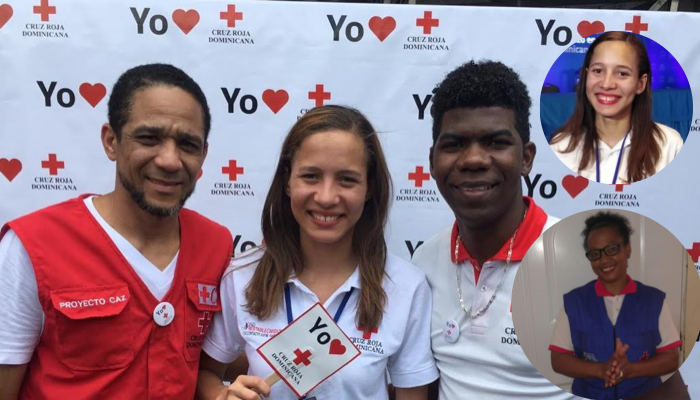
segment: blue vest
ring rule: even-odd
[[[655,288],[647,286],[635,281],[637,286],[637,292],[626,294],[615,326],[613,326],[607,314],[603,298],[596,295],[595,280],[564,295],[564,305],[569,321],[575,356],[585,360],[604,363],[614,354],[616,338],[620,338],[623,344],[629,344],[626,354],[630,363],[654,356],[661,339],[658,328],[659,318],[665,297],[665,293]],[[661,377],[626,379],[616,386],[604,388],[605,381],[601,379],[575,379],[572,388],[573,394],[583,397],[602,400],[626,399],[645,393],[661,384]]]

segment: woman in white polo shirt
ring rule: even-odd
[[[560,160],[573,171],[589,179],[608,184],[624,184],[639,181],[655,174],[671,162],[681,149],[683,141],[678,132],[667,126],[652,122],[651,68],[646,48],[636,35],[626,32],[605,32],[594,41],[586,54],[580,76],[574,113],[566,123],[554,133],[550,141],[550,146]]]
[[[387,399],[387,371],[396,390],[396,400],[423,399],[427,397],[427,385],[438,377],[430,347],[431,296],[424,274],[413,265],[387,253],[383,230],[387,217],[391,195],[391,179],[376,132],[363,115],[356,110],[338,106],[326,106],[313,109],[296,122],[285,139],[276,172],[263,209],[262,230],[266,245],[244,253],[233,260],[221,283],[222,313],[215,316],[204,344],[199,378],[198,395],[205,399],[255,399],[258,393],[277,399],[296,399],[294,393],[282,383],[269,387],[263,380],[273,372],[256,352],[257,348],[317,302],[321,302],[345,333],[361,351],[360,356],[310,392],[307,399]],[[221,381],[226,365],[245,352],[250,364],[248,375],[239,376],[228,389]]]

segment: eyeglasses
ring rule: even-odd
[[[611,244],[601,249],[591,249],[585,253],[586,257],[591,261],[599,260],[602,256],[603,251],[607,256],[613,256],[619,253],[621,246],[626,244],[626,242],[622,242],[624,243]]]

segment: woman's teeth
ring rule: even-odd
[[[317,214],[312,214],[313,218],[314,218],[320,221],[326,222],[330,222],[334,221],[338,219],[338,216],[325,216]]]

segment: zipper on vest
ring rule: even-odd
[[[614,351],[616,347],[616,334],[615,325],[613,325],[613,347]],[[615,400],[618,400],[617,387],[617,383],[614,388],[615,396]]]

